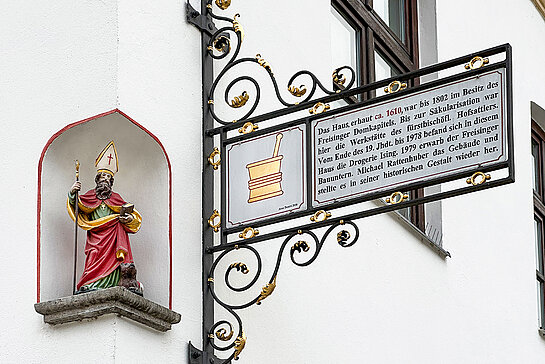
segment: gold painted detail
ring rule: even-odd
[[[79,179],[79,174],[80,164],[78,160],[75,160],[76,175],[76,179]]]
[[[212,277],[210,277],[206,280],[209,282],[213,283],[214,282],[214,278]]]
[[[479,184],[484,184],[486,181],[491,179],[491,176],[482,172],[476,172],[469,178],[466,181],[467,184],[471,184],[474,186],[481,185]]]
[[[245,239],[249,239],[254,237],[259,234],[259,232],[258,230],[251,227],[246,227],[239,235],[240,238]]]
[[[315,104],[309,111],[310,114],[314,114],[314,115],[322,113],[330,109],[330,105],[329,104],[325,104],[321,102],[319,102]]]
[[[384,88],[384,92],[388,93],[389,94],[395,93],[399,91],[403,90],[407,88],[407,83],[396,80],[396,81],[391,82],[388,86]]]
[[[231,48],[230,40],[226,37],[222,35],[221,35],[213,41],[213,45],[216,50],[223,53],[226,53],[230,52]],[[207,49],[211,50],[209,46]]]
[[[249,272],[247,265],[241,262],[235,262],[237,263],[232,263],[229,268],[233,268],[240,272],[244,274],[248,274]]]
[[[215,334],[218,339],[222,341],[229,341],[232,337],[234,333],[234,332],[231,328],[229,334],[227,334],[227,330],[225,328],[221,328],[217,330]]]
[[[122,249],[118,249],[116,253],[116,259],[120,261],[124,261],[126,256],[127,252]]]
[[[219,166],[221,163],[221,154],[218,148],[216,146],[210,155],[209,154],[208,160],[209,164],[213,166],[214,170],[217,170]],[[215,160],[216,155],[218,158]]]
[[[333,81],[335,84],[340,85],[344,85],[344,84],[346,81],[346,77],[343,75],[342,74],[340,79],[337,70],[335,70],[332,75]]]
[[[241,330],[241,335],[237,337],[237,338],[235,341],[235,347],[234,345],[235,350],[233,358],[236,360],[238,360],[240,354],[244,348],[246,343],[246,337],[243,330],[242,332]]]
[[[485,65],[489,63],[489,59],[487,58],[483,58],[479,56],[475,56],[477,57],[472,58],[470,62],[465,65],[465,69],[470,70],[472,70],[480,68]]]
[[[214,229],[214,232],[218,232],[221,225],[221,216],[219,212],[215,209],[213,212],[213,213],[208,220],[208,225]],[[218,222],[215,224],[214,225],[214,221],[217,217],[218,218]]]
[[[238,129],[239,133],[243,134],[247,134],[252,132],[258,129],[258,125],[251,122],[246,122],[242,127]]]
[[[307,91],[307,90],[306,86],[302,85],[299,88],[294,86],[290,86],[288,87],[288,91],[294,96],[298,97],[302,97]]]
[[[269,283],[265,286],[262,289],[262,291],[259,297],[256,302],[257,305],[260,305],[263,300],[272,294],[276,287],[276,275],[273,280],[273,282]]]
[[[231,4],[231,0],[215,0],[215,4],[222,10],[226,10]]]
[[[309,251],[310,248],[307,242],[305,241],[298,241],[291,247],[291,251],[293,252],[296,251],[300,253],[301,251],[305,252]]]
[[[207,7],[205,8],[212,9],[212,5],[211,4],[207,4],[206,6]]]
[[[395,204],[397,204],[409,199],[409,195],[408,194],[404,194],[400,192],[394,192],[394,193],[385,199],[386,203]]]
[[[327,220],[330,216],[331,218],[331,213],[324,210],[319,210],[309,219],[314,222],[319,222]]]
[[[261,56],[260,54],[256,54],[255,58],[257,59],[258,64],[262,66],[264,68],[272,75],[273,75],[272,69],[269,63],[264,60]]]
[[[208,338],[213,339],[214,338],[214,334],[208,334]]]
[[[235,96],[233,100],[231,100],[231,102],[230,106],[233,108],[239,108],[245,105],[249,99],[249,94],[245,91],[244,90],[240,96]]]
[[[208,104],[211,105],[209,104],[214,104],[214,100],[210,99],[209,101],[208,99]]]
[[[237,18],[240,17],[240,14],[235,14],[233,20],[233,27],[236,33],[240,33],[240,37],[241,41],[241,43],[244,37],[244,31],[242,26],[238,20]]]
[[[347,242],[350,238],[351,235],[350,234],[347,230],[340,230],[337,235],[337,239],[338,243],[343,243]]]

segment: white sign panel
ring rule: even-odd
[[[304,158],[305,142],[305,125],[301,125],[226,146],[227,194],[227,215],[226,226],[231,227],[277,216],[283,215],[306,208],[305,201],[305,162]]]
[[[378,104],[364,107],[321,119],[312,122],[313,160],[312,193],[314,207],[345,199],[353,198],[387,189],[473,170],[477,167],[497,164],[507,160],[507,123],[505,70],[501,69],[454,82]]]

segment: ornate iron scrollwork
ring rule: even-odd
[[[258,229],[246,228],[239,236],[240,240],[233,244],[223,245],[214,257],[212,264],[206,267],[204,278],[214,301],[231,315],[234,319],[209,321],[206,334],[207,344],[217,351],[231,352],[229,358],[222,360],[224,364],[239,357],[246,344],[246,336],[238,311],[261,303],[272,294],[276,287],[283,254],[290,245],[289,255],[291,262],[298,266],[307,266],[316,260],[326,239],[332,235],[333,230],[343,225],[343,230],[336,234],[338,244],[343,247],[352,246],[358,239],[359,233],[356,225],[349,221],[328,221],[329,226],[320,239],[312,230],[324,227],[323,222],[332,215],[325,212],[314,217],[316,226],[285,231],[279,236],[284,238],[279,249],[275,268],[266,281],[262,274],[262,262],[260,253],[251,244],[257,239]],[[311,101],[320,93],[324,96],[336,95],[342,87],[342,92],[349,91],[355,85],[356,75],[352,68],[345,66],[335,69],[332,76],[333,89],[326,88],[312,72],[305,70],[298,71],[289,78],[283,93],[288,93],[286,99],[282,94],[271,65],[259,53],[254,57],[239,58],[244,32],[240,15],[236,14],[231,18],[214,14],[212,0],[205,0],[205,13],[192,22],[210,36],[204,45],[206,54],[212,59],[225,61],[212,82],[205,97],[204,106],[215,122],[224,126],[237,123],[232,129],[238,129],[241,134],[253,133],[258,127],[256,120],[250,120],[261,101],[261,86],[256,79],[245,73],[230,79],[230,71],[243,65],[257,65],[257,72],[265,72],[265,76],[274,90],[275,98],[285,110],[298,111],[315,106],[312,110],[315,114],[328,110],[330,105]],[[252,298],[241,304],[231,304],[217,294],[215,288],[217,284],[225,284],[228,292],[253,292]],[[255,258],[255,266],[239,260],[225,265],[227,257],[241,252],[248,253]],[[220,213],[215,210],[208,220],[208,225],[217,232],[222,227]],[[221,98],[237,117],[228,117],[218,114],[225,108],[215,108]],[[231,5],[231,0],[215,0],[215,5],[223,11]],[[209,161],[216,169],[219,163],[219,151],[209,157]],[[216,28],[213,20],[228,25]],[[223,281],[216,278],[219,271],[223,270]],[[215,254],[206,249],[204,254]],[[351,225],[350,232],[346,229],[346,225]]]
[[[312,264],[317,258],[326,240],[331,236],[333,231],[340,227],[343,229],[336,233],[337,243],[342,247],[349,247],[355,244],[359,237],[359,228],[351,221],[340,220],[332,223],[320,238],[310,229],[304,230],[294,230],[286,235],[279,249],[275,267],[268,281],[254,297],[241,304],[234,305],[228,303],[217,295],[214,280],[208,280],[208,286],[214,300],[235,318],[237,325],[237,330],[233,329],[233,323],[226,320],[217,321],[211,328],[208,334],[212,346],[219,351],[235,350],[223,363],[227,363],[231,360],[237,358],[244,347],[246,340],[241,319],[237,311],[256,305],[260,305],[264,299],[271,296],[277,285],[277,279],[285,249],[293,239],[298,239],[291,247],[289,255],[292,263],[302,267]],[[237,272],[245,275],[249,273],[248,264],[241,262],[231,263],[225,271],[225,283],[228,289],[235,292],[242,292],[256,288],[262,272],[262,263],[261,256],[257,249],[250,245],[243,245],[236,245],[225,249],[216,257],[209,273],[209,277],[215,276],[220,263],[232,253],[243,250],[251,253],[256,259],[256,269],[248,284],[241,287],[235,287],[231,281],[231,275]],[[213,342],[215,338],[223,342],[231,342],[223,347]],[[308,255],[305,260],[300,261],[296,258],[300,255]],[[351,226],[352,234],[347,230],[346,226]],[[235,330],[237,334],[236,339],[233,340]]]
[[[219,21],[230,23],[230,26],[221,27],[212,35],[207,48],[209,56],[216,60],[223,59],[231,55],[231,57],[225,66],[221,69],[213,83],[210,92],[209,99],[213,99],[220,83],[233,68],[244,64],[256,63],[266,70],[274,89],[277,100],[283,107],[292,107],[311,100],[320,89],[325,95],[334,95],[337,91],[326,88],[312,72],[305,70],[297,72],[288,80],[287,89],[291,95],[303,99],[297,102],[289,102],[282,96],[276,79],[270,64],[259,54],[252,58],[238,58],[244,36],[244,32],[240,19],[240,15],[236,14],[233,19],[215,15],[211,5],[207,9],[210,17]],[[236,97],[229,97],[234,87],[244,82],[253,84],[255,97],[251,102],[235,103],[240,105],[235,107],[246,110],[244,114],[237,118],[237,121],[243,121],[251,117],[261,101],[261,87],[254,77],[244,75],[234,78],[225,88],[224,97],[227,104],[232,107],[230,100],[236,101]],[[342,66],[333,71],[333,83],[343,86],[343,91],[349,90],[354,86],[356,78],[355,70],[348,66]],[[231,121],[217,114],[214,104],[209,104],[209,109],[215,121],[223,125],[229,125]],[[216,5],[222,9],[227,8],[230,4],[230,0],[216,0]],[[302,85],[298,87],[294,85],[301,83],[295,81],[304,77],[310,80],[310,86],[306,87]],[[227,37],[226,33],[234,34],[236,46],[232,46],[233,41]]]

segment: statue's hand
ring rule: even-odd
[[[70,190],[71,194],[73,194],[81,190],[81,182],[79,181],[75,181]]]
[[[134,216],[133,218],[132,214],[128,214],[119,217],[119,221],[124,224],[127,224],[133,221],[134,220]]]

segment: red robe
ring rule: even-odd
[[[121,207],[126,203],[119,194],[112,192],[110,198],[103,200],[97,199],[94,188],[83,195],[79,196],[79,205],[80,211],[78,221],[78,225],[87,231],[87,237],[85,249],[86,260],[84,271],[77,285],[78,290],[84,285],[92,283],[107,276],[115,270],[122,262],[127,263],[133,262],[133,258],[128,236],[128,233],[135,233],[140,227],[141,218],[136,210],[133,211],[134,221],[126,225],[121,223],[118,218]],[[103,201],[115,213],[95,220],[90,220],[90,215],[94,210],[100,206]],[[125,256],[124,260],[120,260],[116,257],[118,251],[123,251]],[[73,207],[68,203],[72,218],[74,218]]]

